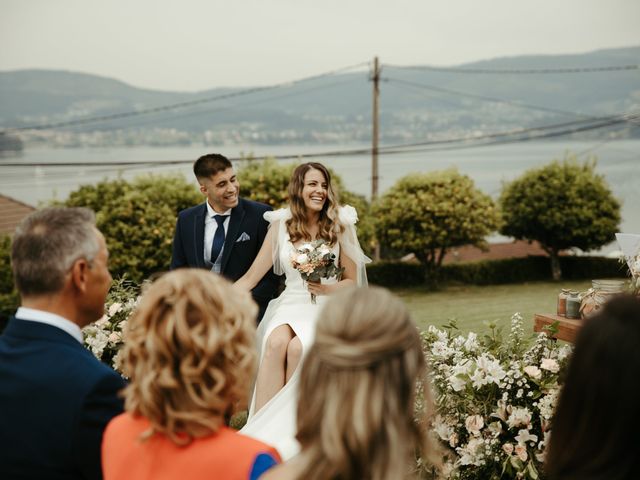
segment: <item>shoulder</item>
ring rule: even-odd
[[[197,205],[180,211],[178,215],[179,219],[182,219],[194,216],[200,214],[204,214],[205,209],[206,211],[206,206],[204,202],[202,203]]]
[[[268,457],[277,463],[280,461],[280,457],[275,448],[259,440],[242,434],[228,427],[222,427],[215,436],[211,437],[211,442],[216,444],[216,448],[228,450],[229,454],[236,457],[242,456],[245,458],[255,458],[256,460],[262,456],[262,461],[268,461]]]
[[[291,218],[292,216],[291,212],[289,208],[282,208],[274,211],[264,212],[264,219],[271,223],[278,221],[287,220]]]
[[[350,225],[354,225],[358,222],[358,217],[357,212],[355,208],[349,205],[343,205],[338,208],[338,219],[344,226]]]
[[[273,210],[272,207],[266,204],[242,198],[240,197],[239,202],[244,210],[250,212],[255,212],[260,215],[261,215],[265,212]]]

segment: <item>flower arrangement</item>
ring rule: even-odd
[[[139,288],[133,283],[124,278],[115,280],[108,294],[105,306],[105,314],[97,321],[83,328],[84,344],[98,359],[109,365],[117,371],[122,373],[119,355],[123,340],[123,331],[129,317],[139,301]]]
[[[324,240],[320,239],[314,241],[305,243],[291,253],[290,258],[292,266],[299,271],[303,279],[308,282],[315,283],[320,283],[322,278],[329,278],[333,277],[340,278],[345,268],[337,267],[335,255],[331,251],[330,247]],[[311,297],[311,303],[316,304],[316,297],[312,292]]]
[[[640,295],[640,234],[632,234],[616,233],[616,239],[622,252],[621,261],[622,262],[627,264],[631,277],[630,286],[631,294]]]
[[[489,325],[490,334],[480,337],[473,332],[465,336],[456,332],[457,328],[454,322],[440,329],[433,326],[423,333],[424,349],[432,369],[437,414],[432,428],[446,453],[443,474],[446,479],[487,479],[516,478],[537,479],[543,476],[541,470],[555,407],[560,389],[559,380],[565,370],[571,350],[570,346],[560,346],[542,332],[529,348],[525,344],[522,316],[516,313],[512,318],[509,338],[503,342],[501,331],[494,325]]]

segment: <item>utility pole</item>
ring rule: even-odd
[[[379,114],[378,110],[379,92],[379,85],[380,71],[378,58],[377,55],[374,59],[374,65],[372,78],[373,82],[373,100],[372,123],[372,181],[371,200],[372,204],[378,197],[378,182],[379,178],[378,171],[378,148],[379,126],[378,120]],[[380,261],[380,245],[376,238],[374,249],[374,261]]]
[[[377,199],[378,193],[378,181],[379,177],[378,172],[378,147],[379,127],[378,118],[379,114],[378,110],[379,92],[379,87],[380,69],[377,55],[374,59],[374,66],[372,78],[373,84],[373,100],[372,123],[372,180],[371,201],[373,202]]]

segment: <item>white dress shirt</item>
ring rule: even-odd
[[[15,315],[15,318],[20,320],[37,322],[53,326],[64,331],[73,337],[82,344],[83,342],[83,336],[80,327],[76,324],[65,318],[55,314],[41,310],[23,307],[19,307]]]
[[[213,264],[212,270],[218,273],[220,272],[221,267],[220,263],[214,264],[215,259],[211,260],[211,252],[214,236],[218,226],[218,222],[213,218],[215,215],[226,216],[223,225],[225,232],[225,238],[228,231],[230,219],[231,209],[230,209],[223,213],[219,213],[214,210],[207,200],[206,204],[207,210],[207,214],[205,218],[204,245],[204,259],[206,264]],[[221,260],[224,249],[224,245],[218,258]]]

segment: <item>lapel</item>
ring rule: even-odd
[[[228,230],[226,236],[224,245],[223,256],[221,262],[221,272],[224,272],[231,255],[232,250],[239,233],[245,214],[242,198],[240,199],[238,205],[232,209],[230,217]]]
[[[202,268],[206,268],[204,257],[204,242],[205,220],[205,216],[207,212],[206,201],[204,202],[196,212],[194,226],[193,224],[195,244],[195,256],[197,265],[195,266]]]

